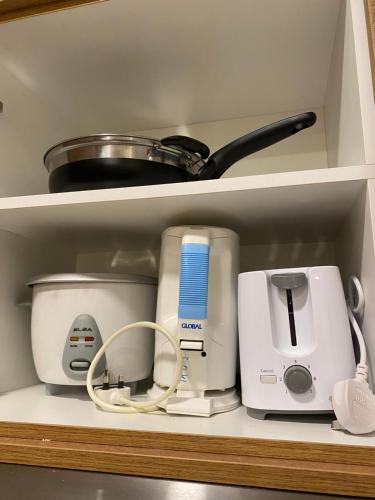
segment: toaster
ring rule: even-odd
[[[242,400],[250,416],[263,419],[268,413],[332,413],[331,397],[334,384],[338,381],[352,377],[355,371],[355,358],[345,298],[339,270],[336,266],[312,267],[268,270],[243,273],[239,275],[239,335]]]

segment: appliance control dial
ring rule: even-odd
[[[311,388],[312,384],[312,378],[311,374],[308,369],[301,365],[293,365],[288,367],[284,374],[284,381],[288,389],[292,392],[297,394],[301,394],[307,392]]]

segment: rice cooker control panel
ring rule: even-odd
[[[85,380],[87,376],[87,372],[94,357],[103,344],[99,329],[93,317],[87,314],[80,314],[73,322],[70,328],[65,344],[62,360],[63,370],[68,377],[77,380]],[[93,375],[94,379],[99,377],[104,372],[106,365],[105,355],[103,355],[98,364]]]

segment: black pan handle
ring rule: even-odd
[[[209,154],[210,154],[210,150],[207,145],[195,139],[186,136],[178,135],[174,135],[161,139],[161,143],[166,146],[177,146],[191,153],[196,153],[200,154],[201,158],[204,159],[208,158]]]
[[[211,155],[199,175],[193,178],[197,180],[217,179],[230,167],[239,160],[258,151],[268,147],[304,129],[312,126],[316,121],[316,116],[314,112],[307,112],[286,118],[263,127],[247,134],[231,142]]]

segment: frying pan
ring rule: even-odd
[[[71,139],[57,144],[48,150],[44,157],[44,163],[49,173],[49,192],[59,192],[158,184],[213,179],[219,178],[228,168],[241,159],[282,140],[311,126],[316,122],[316,115],[312,112],[306,112],[270,124],[236,139],[209,156],[209,148],[198,140],[183,136],[169,136],[161,140],[120,134],[99,134]]]

